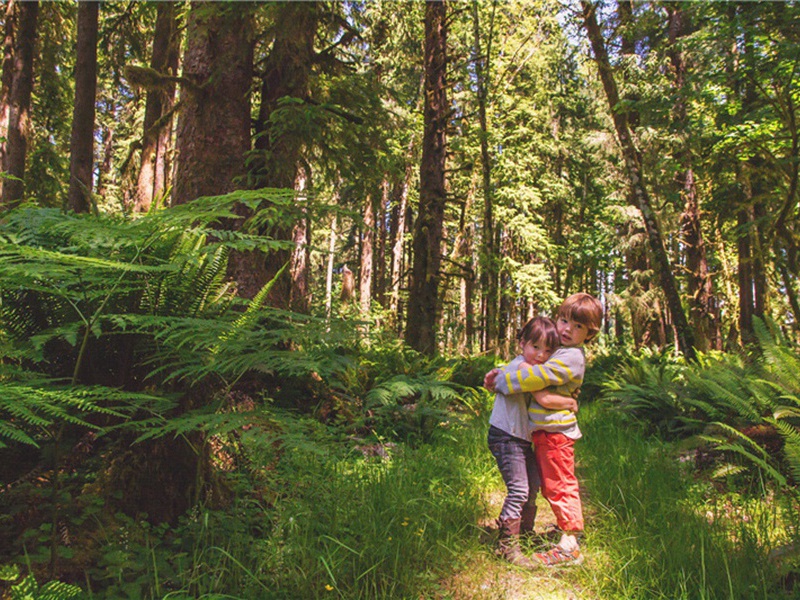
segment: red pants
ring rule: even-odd
[[[574,441],[560,433],[552,433],[541,431],[535,431],[532,436],[536,459],[540,473],[542,494],[548,501],[556,517],[559,528],[566,532],[583,531],[582,506],[579,493],[579,488],[574,467]]]

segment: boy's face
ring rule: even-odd
[[[542,340],[538,340],[535,342],[529,341],[521,342],[521,352],[525,362],[536,365],[541,364],[547,361],[553,352],[553,349],[546,346]]]
[[[566,316],[559,316],[556,322],[556,327],[559,334],[562,345],[568,347],[580,346],[584,343],[589,333],[588,327]]]

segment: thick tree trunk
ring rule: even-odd
[[[202,196],[226,194],[237,188],[236,180],[245,174],[245,156],[250,148],[250,111],[249,94],[252,71],[252,13],[247,4],[192,2],[188,18],[186,49],[183,64],[183,77],[194,83],[182,89],[182,109],[178,120],[176,146],[178,164],[172,204],[183,204]]]
[[[245,160],[250,147],[250,90],[253,62],[253,7],[246,3],[218,3],[192,2],[188,18],[186,49],[183,64],[183,77],[194,83],[181,88],[182,109],[178,119],[176,141],[177,166],[172,204],[182,204],[202,196],[219,195],[231,192],[241,185],[240,179],[246,174]],[[239,294],[247,298],[253,298],[264,284],[263,268],[257,269],[257,258],[252,268],[238,268],[256,253],[233,253],[229,260],[228,272],[236,282]],[[244,217],[246,210],[238,209]]]
[[[75,212],[88,212],[92,206],[91,202],[94,140],[95,101],[97,81],[97,49],[99,2],[92,0],[78,3],[77,32],[77,57],[75,71],[75,97],[70,144],[70,182],[68,196],[68,207]]]
[[[655,214],[650,201],[637,151],[634,145],[625,113],[618,111],[619,96],[603,38],[597,20],[594,5],[587,0],[582,0],[584,21],[598,67],[599,73],[609,104],[622,152],[626,170],[636,203],[643,217],[650,247],[672,321],[679,349],[689,360],[693,360],[695,356],[693,337],[681,304],[680,298]]]
[[[22,201],[25,188],[24,182],[30,124],[31,97],[33,86],[33,64],[39,2],[23,2],[18,4],[17,27],[13,48],[13,66],[8,104],[7,138],[2,169],[11,177],[3,182],[1,206],[11,209]]]
[[[256,153],[251,162],[250,173],[251,185],[255,188],[266,187],[292,189],[301,163],[304,140],[294,131],[275,126],[273,118],[281,99],[290,98],[305,100],[309,94],[309,81],[315,56],[314,45],[321,4],[314,2],[286,2],[274,5],[274,28],[275,36],[271,50],[266,60],[261,85],[261,103],[255,125],[256,134],[255,145]],[[264,283],[272,279],[290,258],[290,250],[279,250],[266,256],[260,255],[233,257],[237,281],[248,273],[255,274]],[[288,275],[284,275],[273,285],[268,301],[272,306],[287,308],[291,293],[291,282]],[[291,240],[292,227],[278,227],[269,233],[276,240]]]
[[[134,207],[134,212],[148,212],[153,201],[164,194],[167,186],[169,165],[168,154],[172,125],[171,113],[175,97],[175,83],[165,82],[157,88],[148,90],[144,114],[141,160]],[[171,77],[177,75],[179,51],[178,23],[176,13],[176,4],[172,2],[158,2],[156,8],[157,13],[150,66],[156,72]]]
[[[4,47],[1,78],[0,83],[0,168],[4,168],[9,111],[9,100],[13,78],[14,38],[14,31],[16,23],[16,12],[17,0],[9,0],[6,5],[4,19]],[[0,195],[1,197],[4,180],[0,177]]]
[[[441,258],[442,229],[446,202],[445,174],[446,152],[446,128],[449,109],[446,90],[447,23],[445,2],[429,0],[426,4],[424,61],[425,65],[424,126],[420,179],[419,213],[415,223],[413,239],[413,266],[405,340],[412,348],[432,356],[436,351],[436,321]]]

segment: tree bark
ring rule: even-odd
[[[426,4],[424,64],[425,68],[424,125],[422,155],[420,170],[420,190],[419,213],[415,223],[413,239],[413,266],[405,340],[413,348],[425,354],[432,355],[436,353],[436,320],[440,274],[442,231],[446,201],[445,174],[446,152],[446,127],[449,108],[446,91],[447,23],[445,2],[428,0]]]
[[[328,254],[326,262],[326,292],[325,297],[326,319],[330,320],[332,310],[333,282],[333,271],[334,265],[337,234],[337,217],[334,213],[332,220],[329,236],[329,243]],[[334,198],[335,204],[338,204],[338,197]]]
[[[147,212],[155,199],[164,195],[167,186],[169,165],[168,156],[172,125],[171,113],[174,103],[176,87],[173,82],[167,81],[155,88],[147,91],[143,128],[141,160],[134,206],[134,212]],[[179,52],[178,24],[176,13],[176,4],[172,2],[159,2],[156,6],[157,15],[156,19],[150,68],[159,73],[172,78],[177,75]]]
[[[643,216],[649,244],[675,332],[678,348],[689,361],[695,358],[694,340],[681,304],[680,298],[655,214],[650,201],[637,151],[633,141],[625,113],[617,110],[620,100],[604,41],[598,24],[594,5],[587,0],[582,0],[584,22],[591,44],[604,90],[606,94],[623,156],[625,167],[636,204]]]
[[[405,173],[403,179],[397,186],[394,193],[395,205],[393,212],[397,216],[391,220],[393,224],[392,237],[391,278],[391,294],[389,304],[389,309],[400,332],[399,326],[402,321],[402,317],[400,313],[400,291],[402,287],[405,239],[406,229],[406,219],[408,207],[408,192],[412,175],[413,142],[410,142],[407,153]]]
[[[77,55],[75,71],[75,97],[70,144],[70,182],[68,196],[68,207],[75,212],[88,212],[92,206],[91,198],[93,177],[94,128],[97,79],[97,49],[99,2],[92,0],[87,0],[78,4],[77,31]]]
[[[274,5],[274,42],[266,60],[261,83],[261,102],[255,125],[256,136],[254,144],[256,152],[251,162],[249,173],[251,186],[255,188],[266,187],[292,189],[301,163],[304,140],[296,133],[276,125],[273,121],[281,100],[288,98],[306,99],[309,94],[309,82],[315,57],[314,45],[320,8],[317,2],[286,2]],[[253,273],[262,284],[272,279],[290,258],[289,250],[276,250],[263,257],[260,253],[247,257],[235,258],[233,268],[237,280]],[[291,291],[291,279],[285,274],[273,286],[268,299],[270,305],[283,308],[288,307]],[[291,240],[292,227],[276,227],[269,234],[277,240]]]
[[[489,46],[484,54],[482,49],[478,8],[478,1],[473,1],[472,10],[476,97],[478,102],[479,133],[483,200],[481,259],[482,265],[480,276],[480,282],[483,293],[483,333],[481,349],[486,352],[497,343],[499,332],[498,328],[499,322],[497,317],[499,276],[495,248],[495,236],[491,179],[492,164],[489,149],[487,107],[488,84],[490,79],[490,56],[492,36],[492,26],[489,32]]]
[[[306,191],[310,186],[311,180],[311,170],[309,166],[298,171],[298,179],[294,186],[298,192],[297,201],[300,205],[302,210],[302,216],[294,225],[292,234],[295,246],[292,255],[290,266],[291,287],[290,298],[290,308],[295,312],[306,314],[310,312],[311,303],[309,273],[310,224],[307,210],[308,198]]]
[[[12,208],[18,205],[23,199],[25,188],[24,182],[30,124],[31,97],[33,86],[33,66],[39,2],[22,2],[17,5],[18,19],[13,48],[13,66],[8,102],[7,139],[2,168],[11,177],[3,181],[2,196],[2,207]]]
[[[250,148],[250,91],[253,63],[253,8],[250,4],[192,2],[188,16],[186,49],[183,64],[183,77],[191,82],[181,88],[182,109],[178,119],[176,139],[177,164],[172,202],[176,205],[186,203],[199,197],[226,194],[237,189],[246,173],[246,156]],[[245,298],[253,298],[264,284],[263,269],[254,264],[252,269],[238,268],[252,256],[260,253],[233,253],[229,259],[228,274],[236,281],[238,293]],[[242,217],[247,215],[244,209],[236,208]]]
[[[682,147],[677,153],[682,170],[677,176],[677,182],[684,201],[684,208],[681,217],[681,232],[686,254],[687,286],[689,301],[689,315],[694,331],[698,350],[722,349],[722,341],[711,276],[708,265],[705,240],[703,235],[699,203],[693,168],[693,159],[688,140],[682,140]],[[688,121],[686,101],[686,62],[683,54],[677,46],[680,39],[686,35],[688,27],[681,2],[667,3],[668,23],[669,55],[673,71],[675,95],[673,112],[678,131],[687,131]]]
[[[0,168],[4,168],[9,111],[9,100],[13,78],[14,38],[14,31],[16,23],[16,12],[17,0],[9,0],[6,5],[4,20],[4,49],[2,67],[2,74],[0,74]],[[2,194],[2,189],[4,180],[0,177],[0,197]]]
[[[382,309],[386,308],[386,250],[388,242],[388,219],[391,212],[391,186],[388,175],[389,174],[385,174],[381,186],[381,199],[377,216],[376,231],[377,239],[376,243],[375,270],[373,288],[373,297]]]
[[[245,174],[245,156],[250,148],[250,111],[249,94],[252,70],[252,13],[247,4],[192,2],[188,16],[186,48],[183,67],[183,77],[191,82],[182,89],[182,109],[178,120],[176,141],[177,169],[172,204],[180,205],[202,196],[219,195],[233,191],[237,186],[237,179]]]
[[[371,306],[374,259],[374,240],[375,218],[374,201],[370,193],[365,197],[363,213],[363,223],[361,229],[361,243],[359,281],[359,299],[362,318],[369,315]]]

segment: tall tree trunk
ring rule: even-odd
[[[4,170],[9,111],[9,100],[13,78],[14,60],[14,31],[16,23],[16,14],[17,0],[9,0],[6,4],[4,19],[4,47],[2,69],[0,76],[0,168]],[[0,196],[1,198],[4,180],[0,177]]]
[[[199,197],[229,193],[236,189],[238,180],[246,174],[245,158],[250,148],[250,90],[253,62],[253,7],[249,4],[192,2],[188,16],[186,48],[183,64],[183,76],[195,84],[181,89],[182,109],[178,119],[176,139],[177,166],[172,204],[183,204]],[[227,270],[237,284],[238,293],[247,298],[253,298],[264,284],[263,269],[237,269],[243,261],[242,256],[248,257],[256,253],[232,253]],[[236,207],[240,216],[248,216],[244,207]]]
[[[722,349],[722,343],[718,317],[716,313],[712,281],[708,265],[705,240],[703,235],[698,197],[692,164],[693,159],[688,140],[682,140],[683,148],[679,150],[678,157],[682,170],[676,178],[684,201],[684,208],[681,218],[681,231],[686,254],[687,286],[689,301],[689,315],[694,331],[696,344],[699,350]],[[673,112],[678,131],[686,131],[688,126],[686,99],[686,63],[683,54],[677,46],[679,40],[687,34],[686,16],[680,2],[667,3],[668,21],[669,54],[673,70],[675,95]]]
[[[183,78],[195,83],[182,88],[182,109],[178,120],[176,141],[177,169],[172,204],[180,205],[202,196],[225,194],[236,189],[235,180],[245,174],[245,156],[250,148],[250,111],[249,94],[252,70],[252,11],[246,4],[192,2],[188,16],[186,48],[183,64]]]
[[[172,119],[170,115],[174,104],[176,87],[174,83],[167,81],[154,88],[147,91],[143,128],[141,162],[137,184],[134,212],[148,212],[153,201],[164,194],[167,186],[169,164],[167,156],[171,134]],[[179,50],[178,23],[176,13],[176,4],[172,2],[159,2],[156,6],[157,13],[150,66],[154,71],[167,76],[177,76]]]
[[[739,298],[739,329],[742,343],[746,345],[752,344],[756,342],[753,326],[754,304],[754,286],[752,268],[752,249],[750,241],[751,236],[752,220],[749,207],[744,207],[737,212],[739,234],[737,242]]]
[[[490,56],[493,31],[493,18],[489,30],[489,48],[483,54],[480,34],[479,3],[475,0],[472,3],[473,47],[478,107],[481,166],[483,199],[482,229],[481,268],[480,281],[483,292],[483,325],[482,350],[487,351],[495,344],[499,334],[497,313],[498,307],[498,285],[499,281],[498,264],[496,259],[491,176],[492,165],[489,150],[489,139],[487,112],[487,100],[490,77]]]
[[[291,289],[290,294],[290,307],[293,311],[304,314],[309,313],[311,304],[309,274],[310,225],[308,214],[308,195],[306,191],[311,185],[311,167],[305,164],[305,168],[299,170],[295,188],[298,192],[297,200],[302,211],[302,216],[295,224],[293,228],[293,238],[295,246],[292,255],[290,266]]]
[[[398,326],[397,332],[402,320],[400,312],[400,291],[402,287],[403,274],[405,237],[407,226],[406,218],[408,209],[408,193],[413,171],[412,166],[413,142],[410,141],[407,154],[405,173],[402,181],[396,186],[394,195],[395,201],[396,218],[393,220],[391,270],[391,293],[389,306],[390,312]]]
[[[675,332],[679,350],[691,361],[695,356],[693,336],[682,307],[680,298],[655,214],[650,201],[637,151],[634,145],[625,113],[617,110],[620,100],[602,34],[598,24],[594,5],[587,0],[582,0],[584,23],[590,40],[600,76],[609,105],[622,152],[626,170],[636,203],[643,217],[650,246]]]
[[[39,2],[20,2],[18,6],[18,20],[13,53],[13,70],[8,105],[7,138],[2,168],[11,178],[4,180],[2,191],[2,207],[12,208],[22,201],[24,193],[24,182],[30,124],[31,97],[33,86],[33,66]]]
[[[255,141],[256,154],[251,162],[250,172],[251,184],[254,188],[266,187],[292,189],[301,163],[304,140],[294,131],[274,126],[273,117],[281,99],[290,98],[304,100],[308,97],[311,72],[315,57],[314,45],[321,4],[316,2],[287,2],[273,4],[275,38],[265,64],[261,85],[261,102],[255,125],[256,136]],[[272,279],[290,258],[289,250],[276,250],[264,256],[259,253],[235,259],[234,270],[238,279],[246,274],[256,274],[262,284]],[[291,282],[288,275],[283,275],[272,288],[268,301],[273,306],[287,308],[291,293]],[[278,240],[290,240],[292,233],[291,227],[279,227],[269,232],[272,238]]]
[[[386,251],[388,240],[388,218],[391,211],[391,186],[388,174],[385,174],[382,182],[380,208],[377,215],[377,224],[376,231],[377,237],[375,263],[375,274],[373,288],[374,292],[373,294],[374,298],[379,304],[382,309],[386,308]]]
[[[325,297],[326,319],[330,320],[332,309],[333,283],[333,273],[335,257],[335,253],[337,234],[337,217],[334,213],[332,220],[329,237],[329,244],[326,269],[326,293]],[[334,204],[338,204],[338,198],[336,196]]]
[[[370,312],[372,296],[374,257],[374,240],[375,218],[374,201],[372,195],[368,194],[365,199],[363,213],[363,222],[361,229],[359,287],[359,294],[360,308],[362,317],[367,317]]]
[[[415,223],[413,239],[413,266],[405,340],[412,348],[432,356],[436,351],[436,320],[440,274],[442,231],[446,201],[445,174],[446,152],[446,127],[449,108],[446,91],[447,24],[445,1],[426,1],[424,62],[425,68],[424,126],[420,172],[420,190],[419,213]]]
[[[98,175],[96,185],[96,194],[101,197],[105,196],[107,182],[111,177],[111,172],[113,167],[114,149],[114,131],[113,124],[116,120],[116,108],[112,107],[110,111],[114,118],[111,119],[111,124],[106,127],[101,127],[102,135],[101,145],[102,143],[101,156],[98,169]]]
[[[91,207],[92,177],[94,142],[95,100],[97,81],[97,47],[99,2],[92,0],[78,3],[77,32],[77,54],[75,72],[75,97],[70,144],[70,182],[68,196],[68,207],[75,212],[88,212]]]
[[[475,185],[471,185],[461,211],[458,234],[454,245],[452,263],[458,267],[459,293],[458,322],[462,325],[457,342],[460,353],[469,353],[473,350],[474,328],[473,297],[474,287],[474,272],[472,243],[473,237],[473,228],[469,215],[475,194]]]

